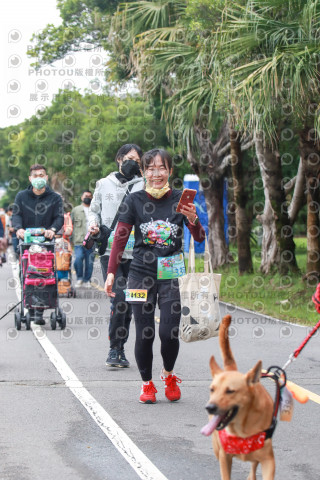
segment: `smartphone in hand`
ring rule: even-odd
[[[181,208],[184,206],[188,206],[189,203],[193,203],[195,197],[197,193],[197,190],[191,189],[184,189],[177,207],[176,212],[181,212]]]

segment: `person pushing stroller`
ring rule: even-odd
[[[53,191],[48,185],[48,177],[46,169],[43,165],[35,164],[30,167],[30,173],[29,178],[30,184],[27,189],[20,191],[16,196],[13,206],[12,225],[15,230],[18,239],[24,240],[25,230],[27,228],[41,227],[45,229],[44,235],[47,239],[52,240],[57,231],[61,229],[64,223],[63,201],[61,196]],[[41,309],[30,309],[29,313],[32,321],[39,325],[44,325],[43,312]]]

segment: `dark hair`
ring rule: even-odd
[[[32,171],[37,170],[43,170],[47,173],[45,166],[38,164],[34,164],[30,166],[30,176],[32,172]]]
[[[84,190],[81,195],[81,197],[84,193],[88,193],[92,194],[93,193],[89,190]]]
[[[138,145],[134,144],[125,144],[119,149],[115,157],[115,162],[118,163],[118,161],[123,159],[125,155],[127,155],[131,150],[135,150],[139,156],[139,158],[141,158],[143,154],[142,150]]]
[[[150,165],[157,155],[161,158],[162,162],[162,164],[166,167],[168,167],[169,171],[172,169],[172,163],[173,165],[172,159],[170,155],[166,150],[160,149],[153,149],[149,151],[148,151],[142,156],[141,163],[141,167],[144,172]]]

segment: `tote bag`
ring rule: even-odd
[[[181,300],[181,311],[180,338],[186,342],[192,342],[206,339],[217,336],[221,319],[218,299],[221,279],[221,275],[213,273],[209,253],[207,239],[205,239],[204,268],[204,273],[195,273],[195,260],[194,241],[191,235],[189,251],[189,258],[187,274],[179,278],[179,284]]]

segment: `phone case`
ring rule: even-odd
[[[197,192],[197,190],[189,189],[185,189],[182,194],[176,210],[178,212],[180,212],[182,207],[182,206],[186,206],[190,203],[193,203],[195,197]]]

